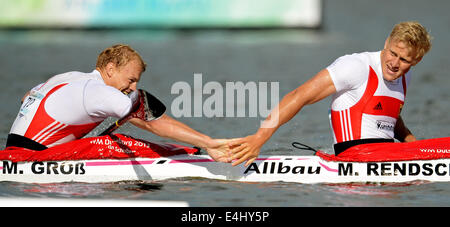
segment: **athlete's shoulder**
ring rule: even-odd
[[[61,73],[61,77],[65,77],[66,78],[70,81],[76,82],[79,81],[85,81],[92,80],[100,82],[103,82],[103,80],[99,72],[95,70],[94,71],[86,73],[87,72],[73,71],[62,74]]]
[[[93,73],[88,73],[77,71],[68,71],[70,72],[59,73],[61,74],[54,75],[51,79],[86,79],[93,75],[91,74]]]
[[[35,87],[35,88],[40,90],[43,91],[51,89],[56,86],[61,84],[65,84],[76,83],[85,82],[91,80],[101,80],[101,76],[97,75],[93,72],[91,73],[87,73],[76,71],[69,71],[71,72],[67,72],[55,75],[51,77],[46,81],[39,86]]]
[[[367,80],[368,76],[370,61],[370,52],[366,52],[362,53],[358,53],[347,55],[340,57],[333,62],[327,69],[330,75],[337,90],[338,91],[346,89],[350,89],[357,88]]]
[[[348,54],[340,57],[331,65],[340,63],[341,64],[346,64],[350,65],[354,67],[361,66],[366,66],[370,64],[373,58],[374,54],[374,52],[360,52],[362,53],[358,53]]]
[[[115,117],[119,118],[124,116],[131,110],[132,102],[130,98],[115,88],[107,85],[100,81],[94,80],[89,80],[85,87],[84,92],[84,102],[85,108],[89,115],[97,117]]]

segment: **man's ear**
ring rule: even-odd
[[[115,69],[115,64],[111,62],[110,62],[106,65],[105,69],[106,73],[109,78],[111,78],[113,74],[113,72]]]

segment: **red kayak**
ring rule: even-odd
[[[198,152],[195,148],[172,144],[157,144],[119,134],[112,135],[81,139],[40,151],[34,151],[21,148],[9,148],[0,152],[0,181],[8,181],[34,183],[76,182],[109,182],[143,180],[150,180],[154,181],[175,178],[191,177],[250,182],[273,182],[322,183],[379,182],[406,182],[415,181],[450,182],[450,137],[424,140],[408,143],[385,143],[358,145],[341,153],[337,156],[318,151],[315,156],[307,155],[303,156],[295,155],[266,155],[262,154],[248,167],[241,165],[233,167],[228,163],[217,163],[207,155],[189,155]]]
[[[150,142],[125,135],[119,134],[112,134],[103,136],[80,139],[59,145],[40,151],[31,150],[24,148],[10,147],[0,152],[0,160],[9,160],[15,162],[49,161],[72,160],[112,159],[123,159],[140,157],[147,158],[152,158],[165,157],[183,154],[193,154],[199,149],[175,144],[157,143]]]
[[[363,144],[352,147],[339,154],[338,156],[328,154],[320,151],[315,154],[319,156],[323,159],[329,161],[352,162],[376,162],[422,160],[426,160],[450,158],[450,137],[442,137],[444,138],[439,138],[420,140],[413,142],[404,143],[394,142],[381,143]]]
[[[42,151],[36,151],[23,148],[10,147],[0,152],[0,160],[9,160],[15,162],[48,161],[75,160],[112,159],[122,159],[142,157],[143,158],[153,158],[166,157],[184,154],[195,154],[199,149],[181,145],[164,143],[156,143],[134,138],[126,135],[118,134],[113,134],[98,137],[84,138],[49,148]],[[348,162],[373,162],[394,161],[425,160],[450,158],[450,136],[441,138],[429,139],[406,143],[383,143],[363,144],[352,147],[341,153],[337,156],[328,154],[322,151],[318,151],[316,155],[327,161]]]

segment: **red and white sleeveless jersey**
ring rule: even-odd
[[[82,137],[88,133],[104,120],[108,117],[113,117],[120,118],[126,115],[130,111],[132,104],[131,99],[115,88],[105,84],[99,72],[95,70],[90,73],[74,72],[70,72],[54,76],[44,83],[33,88],[25,99],[13,124],[10,133],[24,136],[48,147],[74,140]]]
[[[380,56],[381,52],[365,52],[344,56],[339,58],[327,68],[337,92],[332,97],[330,116],[330,121],[334,137],[335,143],[361,139],[375,138],[394,139],[394,128],[405,99],[407,84],[409,84],[410,76],[410,72],[394,81],[387,81],[383,79]]]

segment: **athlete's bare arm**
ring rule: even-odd
[[[227,151],[228,146],[227,144],[228,140],[222,139],[213,139],[208,136],[197,131],[191,128],[185,124],[174,119],[165,114],[156,120],[146,121],[136,118],[131,119],[130,122],[140,128],[151,132],[161,137],[173,139],[177,141],[190,144],[201,148],[207,151],[210,156],[216,161],[223,162],[231,162],[231,156]]]
[[[399,116],[394,129],[394,138],[395,138],[402,142],[411,142],[416,141],[416,138],[406,126],[401,116]]]
[[[336,92],[336,89],[328,71],[329,70],[323,69],[311,79],[286,95],[280,102],[278,106],[274,109],[255,134],[243,138],[233,139],[230,144],[233,161],[234,159],[233,166],[238,165],[247,160],[245,166],[247,166],[253,162],[257,157],[263,144],[266,143],[279,127],[291,119],[306,105],[315,103],[323,99]]]

